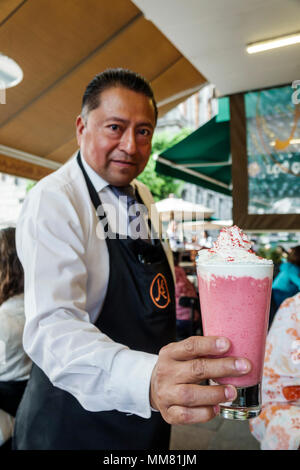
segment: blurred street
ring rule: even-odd
[[[248,421],[239,421],[227,420],[217,416],[208,423],[188,425],[180,425],[172,426],[171,441],[170,450],[260,450],[260,443],[250,433]]]

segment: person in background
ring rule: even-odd
[[[173,218],[169,223],[168,225],[167,232],[166,232],[170,247],[172,251],[181,250],[184,248],[184,244],[180,239],[178,231],[178,227],[177,223]]]
[[[272,258],[274,265],[273,281],[276,278],[280,270],[280,265],[281,267],[282,263],[286,261],[288,256],[288,253],[282,245],[279,245],[274,249]]]
[[[209,233],[205,230],[204,229],[203,236],[199,242],[202,248],[211,248],[212,246],[212,237],[207,234]]]
[[[300,291],[300,245],[291,249],[287,257],[287,261],[281,263],[279,272],[273,282],[272,289],[272,296],[274,300],[276,311],[283,301],[287,298],[291,297]]]
[[[250,430],[256,439],[261,442],[261,450],[294,450],[299,449],[300,443],[300,292],[293,297],[285,300],[282,304],[276,315],[267,337],[262,386],[262,411],[260,415],[250,421]]]
[[[0,230],[0,446],[1,450],[9,449],[11,444],[11,438],[13,430],[14,418],[28,380],[31,368],[31,362],[28,356],[24,352],[22,344],[22,338],[25,320],[24,309],[24,296],[23,292],[24,284],[24,280],[23,269],[16,253],[15,240],[15,229],[11,227]]]
[[[183,268],[179,266],[179,256],[180,256],[178,252],[173,252],[174,264],[176,281],[175,282],[176,311],[176,323],[177,339],[180,340],[187,338],[196,332],[197,328],[200,323],[200,313],[196,308],[194,311],[194,316],[192,320],[191,313],[192,309],[189,307],[185,307],[180,305],[180,298],[185,296],[194,298],[198,300],[198,296],[195,288],[193,284],[189,281],[185,272]]]
[[[256,238],[252,238],[251,241],[251,246],[252,244],[251,248],[254,253],[257,253],[259,246]]]

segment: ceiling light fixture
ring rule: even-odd
[[[257,42],[247,45],[246,51],[251,54],[269,50],[281,47],[283,47],[300,43],[300,32],[295,33],[275,38],[267,40]]]
[[[22,81],[23,77],[23,72],[19,65],[12,59],[0,53],[0,89],[4,89],[13,87],[17,85]]]

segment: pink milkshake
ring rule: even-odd
[[[232,346],[225,356],[246,357],[252,362],[252,370],[247,374],[240,377],[229,377],[218,379],[219,384],[231,384],[237,387],[238,397],[233,404],[226,404],[221,407],[221,414],[225,417],[233,419],[246,419],[258,415],[260,411],[260,385],[262,377],[266,338],[268,323],[273,271],[273,265],[272,261],[261,258],[254,254],[251,249],[251,243],[238,227],[236,226],[221,230],[219,237],[210,250],[200,250],[197,261],[198,280],[204,336],[224,336],[230,339]]]

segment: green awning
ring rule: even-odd
[[[231,195],[231,166],[230,143],[229,98],[224,98],[219,100],[219,111],[218,116],[212,119],[187,137],[172,147],[163,152],[157,157],[156,168],[156,172],[192,183],[205,188],[220,192],[227,195]]]

